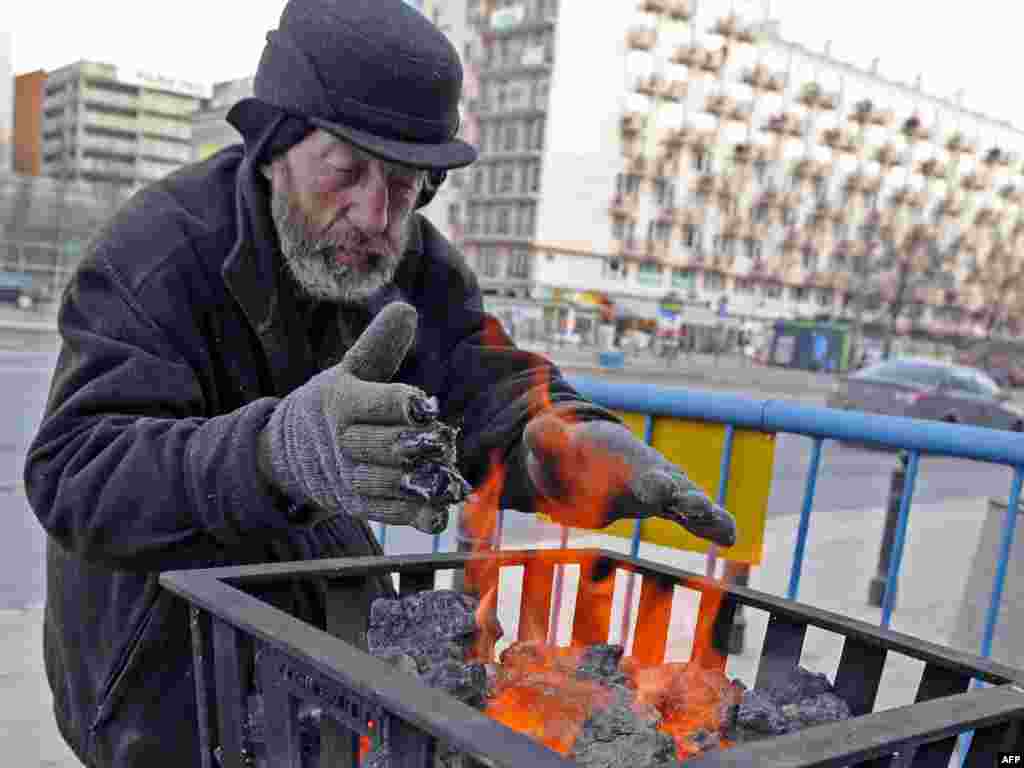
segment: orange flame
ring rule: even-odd
[[[494,661],[494,645],[501,635],[501,629],[496,617],[498,577],[498,566],[495,560],[486,557],[467,561],[464,572],[464,587],[466,592],[478,595],[480,601],[476,614],[477,625],[479,629],[470,657],[474,660],[486,663]],[[463,518],[466,532],[473,541],[474,554],[479,554],[488,549],[495,536],[499,503],[505,477],[505,468],[497,450],[492,453],[488,475],[480,487],[466,504]]]

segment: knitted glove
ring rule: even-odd
[[[267,480],[295,502],[311,502],[319,511],[312,523],[342,512],[368,519],[411,526],[428,533],[438,533],[448,525],[448,506],[464,501],[471,487],[455,470],[455,431],[438,420],[438,403],[413,386],[386,382],[395,374],[414,340],[418,316],[413,306],[394,302],[381,311],[338,364],[322,372],[280,401],[259,437],[260,468]]]
[[[619,519],[659,517],[678,523],[693,534],[727,548],[736,542],[736,524],[732,516],[716,504],[679,469],[655,449],[634,437],[626,427],[613,422],[597,421],[569,424],[555,414],[549,413],[530,419],[523,436],[527,474],[536,492],[552,502],[544,507],[562,525],[595,529],[604,527]]]

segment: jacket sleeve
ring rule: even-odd
[[[463,304],[464,329],[450,356],[447,408],[461,428],[459,442],[460,469],[472,485],[476,486],[484,480],[494,459],[503,461],[506,471],[501,503],[502,508],[534,512],[534,496],[526,475],[522,452],[522,433],[529,419],[543,410],[554,408],[573,421],[619,420],[610,412],[587,400],[573,389],[556,366],[545,357],[516,347],[496,318],[484,312],[475,279],[471,279]]]
[[[277,401],[271,398],[260,399],[230,413],[209,417],[199,377],[108,262],[94,256],[80,266],[64,295],[58,319],[62,343],[42,423],[27,452],[24,477],[30,505],[46,530],[63,548],[86,559],[125,569],[161,570],[217,564],[229,550],[248,537],[288,525],[282,501],[263,484],[257,472],[256,439]]]

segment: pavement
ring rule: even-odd
[[[988,595],[963,594],[981,535],[988,499],[983,497],[914,505],[910,519],[897,604],[891,627],[895,630],[944,645],[952,645],[962,601],[988,600]],[[22,768],[71,768],[79,765],[59,738],[51,714],[51,700],[41,662],[41,605],[21,611],[0,611],[0,744],[4,744],[5,764]],[[867,605],[868,584],[875,571],[884,515],[882,509],[864,509],[860,513],[816,511],[812,517],[798,601],[876,624],[880,622],[880,610]],[[752,570],[750,587],[783,597],[787,592],[798,518],[794,515],[768,519],[763,562]],[[911,704],[923,670],[923,663],[892,653],[884,674],[875,710]],[[767,622],[764,612],[746,609],[745,652],[729,658],[726,674],[752,685]],[[679,589],[674,605],[668,654],[669,661],[688,659],[697,607],[696,595]],[[840,636],[809,628],[801,661],[806,666],[834,678],[842,646]],[[703,574],[706,560],[703,554],[678,551],[644,543],[639,550],[642,557]],[[499,617],[508,637],[514,636],[519,602],[517,574],[505,572],[500,586]],[[538,522],[524,538],[502,542],[505,548],[558,546],[558,528]],[[574,531],[569,542],[572,547],[600,547],[627,553],[629,541],[584,531]],[[566,573],[558,637],[561,643],[568,640],[577,575],[570,568]],[[622,582],[617,586],[610,641],[621,642],[619,627],[624,595]],[[978,648],[959,647],[974,653]],[[1005,606],[1004,615],[1015,607]]]

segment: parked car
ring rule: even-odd
[[[30,309],[38,303],[47,300],[48,294],[42,284],[33,275],[22,272],[0,270],[0,302],[15,303],[20,309]]]
[[[1024,387],[1024,344],[1007,340],[990,340],[978,343],[961,352],[958,357],[959,363],[984,370],[1002,387]]]
[[[1010,401],[1011,395],[984,372],[971,367],[918,358],[897,358],[873,365],[840,379],[834,391],[826,400],[828,407],[858,410],[882,414],[944,421],[1020,431],[1024,431],[1024,411]]]

